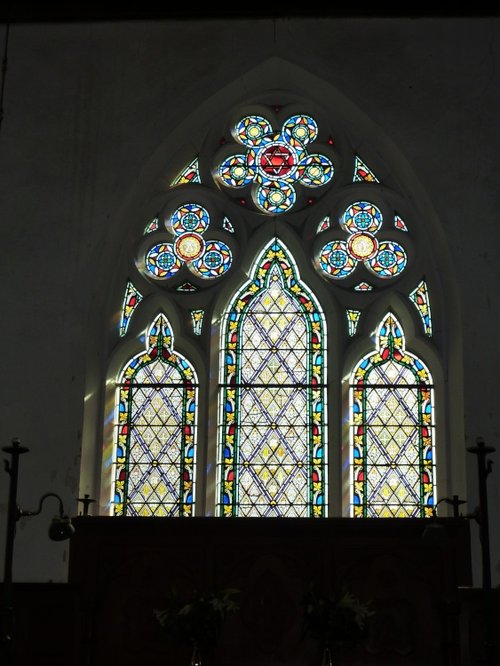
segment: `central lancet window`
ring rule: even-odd
[[[290,517],[325,516],[327,509],[326,486],[326,325],[323,313],[314,296],[302,282],[295,262],[286,247],[275,238],[254,262],[250,279],[235,295],[224,313],[221,330],[219,410],[218,487],[218,513],[223,516],[285,516]]]
[[[431,373],[420,359],[406,350],[403,329],[394,315],[389,312],[378,327],[376,338],[376,350],[363,358],[351,375],[350,401],[351,419],[351,515],[355,517],[431,517],[435,500],[433,387]]]
[[[198,385],[194,369],[182,355],[173,351],[173,335],[169,322],[163,314],[159,314],[148,329],[146,350],[133,357],[124,367],[117,382],[115,406],[115,459],[114,514],[138,516],[189,516],[193,514],[194,502],[197,397]]]

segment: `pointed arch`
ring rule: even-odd
[[[298,269],[288,249],[275,238],[267,246],[254,263],[250,279],[232,298],[224,314],[221,328],[219,402],[218,470],[217,479],[219,516],[325,516],[327,507],[326,488],[327,443],[326,432],[326,325],[323,313],[313,294],[301,281]]]
[[[114,515],[169,516],[190,516],[194,513],[198,382],[194,369],[185,357],[173,351],[173,333],[169,322],[163,313],[155,317],[147,333],[146,350],[132,357],[124,366],[116,384],[115,408],[114,491]]]
[[[434,412],[434,392],[431,374],[421,359],[406,350],[403,328],[392,312],[388,312],[380,323],[376,335],[376,350],[365,356],[355,367],[350,378],[350,419],[351,515],[355,517],[423,517],[431,515],[435,500]]]

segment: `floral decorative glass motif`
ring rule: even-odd
[[[376,235],[382,225],[383,219],[380,209],[372,203],[365,201],[359,201],[350,205],[339,219],[341,228],[349,234],[347,240],[337,239],[328,242],[321,249],[317,258],[317,265],[327,276],[336,279],[344,279],[352,274],[360,261],[372,273],[378,277],[386,279],[392,278],[400,274],[407,265],[407,255],[402,245],[392,240],[378,240]]]
[[[227,187],[240,188],[253,183],[253,198],[256,205],[261,211],[271,214],[279,214],[289,211],[296,202],[296,185],[300,184],[309,188],[315,188],[325,185],[331,181],[334,171],[333,164],[327,156],[319,153],[308,153],[307,148],[318,136],[318,127],[314,119],[307,115],[293,115],[284,122],[280,131],[276,132],[266,118],[252,114],[241,119],[234,128],[233,137],[246,148],[246,152],[230,155],[217,167],[216,178]]]
[[[434,426],[434,403],[432,379],[428,369],[420,359],[406,350],[403,330],[393,313],[388,313],[378,328],[376,342],[376,351],[365,356],[353,371],[350,382],[351,476],[351,515],[355,517],[431,517],[435,499]]]
[[[204,310],[192,310],[191,315],[193,330],[194,334],[198,336],[202,333],[203,320],[204,316]]]
[[[193,203],[187,203],[177,208],[167,221],[166,225],[175,238],[174,243],[162,242],[158,243],[150,248],[145,257],[145,265],[149,274],[156,279],[166,280],[173,277],[185,263],[193,274],[203,279],[213,279],[221,276],[228,271],[232,263],[232,254],[228,245],[220,240],[205,240],[204,234],[210,223],[210,217],[208,212],[203,206]]]
[[[301,281],[297,267],[285,246],[275,238],[264,250],[254,264],[250,279],[233,297],[224,315],[221,328],[218,468],[218,513],[223,516],[326,516],[326,506],[326,325],[323,314],[315,298]]]
[[[134,356],[124,367],[117,382],[115,414],[114,497],[114,515],[149,516],[192,516],[195,497],[195,482],[197,399],[198,384],[194,369],[184,357],[173,350],[173,336],[168,320],[160,313],[149,328],[145,351]]]
[[[346,311],[346,315],[348,327],[348,333],[349,337],[355,336],[361,313],[359,310],[347,309]]]

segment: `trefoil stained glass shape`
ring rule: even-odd
[[[428,369],[420,359],[406,350],[403,329],[394,315],[389,312],[378,327],[376,338],[376,351],[365,356],[353,371],[350,380],[350,432],[351,512],[352,517],[431,517],[435,500],[434,415],[434,400],[432,379]]]
[[[348,333],[350,337],[356,336],[357,328],[361,312],[358,310],[346,309],[346,315],[348,327]]]
[[[164,314],[158,314],[148,331],[145,351],[136,355],[125,365],[117,381],[115,408],[114,491],[113,507],[115,515],[144,516],[191,516],[194,512],[198,381],[194,369],[182,355],[174,351],[172,330]]]
[[[297,199],[296,187],[298,183],[308,188],[317,188],[327,184],[332,180],[334,172],[333,164],[327,156],[319,153],[309,153],[308,149],[318,136],[318,127],[314,119],[307,115],[293,115],[286,120],[279,131],[274,130],[270,122],[262,116],[253,115],[242,118],[233,129],[233,138],[247,150],[243,153],[233,154],[223,160],[217,167],[215,178],[226,187],[239,188],[252,184],[252,194],[255,204],[262,212],[275,215],[290,211]]]
[[[171,185],[172,186],[183,184],[194,183],[201,183],[199,168],[198,158],[196,158],[184,168],[172,182]]]
[[[224,217],[223,220],[223,229],[229,233],[235,234],[235,231],[233,226],[227,217]]]
[[[430,302],[428,288],[424,279],[419,284],[409,295],[410,300],[413,302],[417,309],[421,318],[423,324],[425,335],[431,338],[433,333],[432,326],[432,320]]]
[[[348,234],[346,239],[337,239],[330,241],[323,246],[316,257],[316,264],[319,269],[330,278],[338,280],[346,278],[352,274],[360,263],[364,264],[365,268],[378,277],[388,279],[398,276],[405,269],[407,262],[407,256],[404,247],[396,241],[379,239],[377,234],[383,223],[382,213],[377,206],[367,201],[358,201],[348,206],[339,220],[342,230]]]
[[[224,516],[251,516],[321,517],[326,515],[327,500],[326,471],[326,322],[315,297],[301,281],[297,267],[285,246],[275,238],[263,251],[254,264],[249,281],[236,293],[224,313],[221,330],[218,455],[217,476],[218,514]]]
[[[371,169],[362,161],[360,157],[356,155],[354,169],[353,182],[374,182],[378,183],[380,182]]]
[[[201,335],[203,323],[204,314],[204,310],[191,310],[191,314],[193,329],[194,334],[198,336]]]
[[[122,308],[119,330],[120,338],[126,335],[131,318],[135,310],[143,298],[142,294],[138,291],[131,281],[129,280],[126,285]]]
[[[167,222],[167,227],[173,235],[173,243],[161,242],[151,247],[145,256],[145,264],[147,272],[155,279],[166,280],[172,277],[186,264],[189,269],[195,276],[205,279],[214,279],[223,275],[228,271],[232,263],[232,254],[228,245],[220,240],[207,240],[204,235],[210,223],[210,217],[208,211],[201,205],[194,203],[186,203],[176,209]]]

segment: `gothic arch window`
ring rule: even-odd
[[[115,416],[114,493],[114,515],[149,516],[189,516],[193,514],[195,498],[196,428],[197,414],[197,378],[193,368],[185,358],[173,350],[173,336],[169,321],[160,313],[149,327],[145,352],[136,355],[124,366],[116,386]]]
[[[142,183],[130,209],[133,228],[114,297],[116,356],[144,334],[145,351],[112,363],[120,372],[108,369],[108,386],[117,382],[115,436],[106,436],[102,481],[102,511],[120,515],[311,516],[429,516],[437,494],[461,493],[463,460],[449,455],[454,441],[460,441],[461,412],[449,381],[460,361],[459,344],[449,343],[456,329],[447,323],[454,314],[452,279],[447,280],[446,251],[430,206],[400,157],[378,138],[377,130],[323,86],[321,99],[276,90],[270,69],[270,93],[258,94],[250,104],[235,97],[231,110],[225,100],[207,131],[206,116],[200,117],[204,137],[181,145],[173,135],[156,154],[154,164],[164,163],[155,180]],[[350,384],[351,405],[344,404],[346,384]],[[253,85],[258,91],[264,79],[256,75]],[[113,460],[106,453],[112,440],[115,447]],[[291,64],[281,70],[286,81]],[[173,351],[173,331],[180,351]]]
[[[286,247],[274,239],[255,261],[250,279],[235,295],[225,311],[221,329],[218,478],[219,514],[225,516],[324,516],[326,512],[326,327],[323,314],[314,296],[301,281],[297,268]]]
[[[350,378],[350,413],[351,435],[350,450],[351,484],[351,515],[355,517],[431,517],[435,498],[434,415],[434,395],[432,378],[425,364],[418,357],[406,350],[403,329],[393,313],[388,313],[379,325],[376,335],[376,349],[361,360],[355,367]]]

